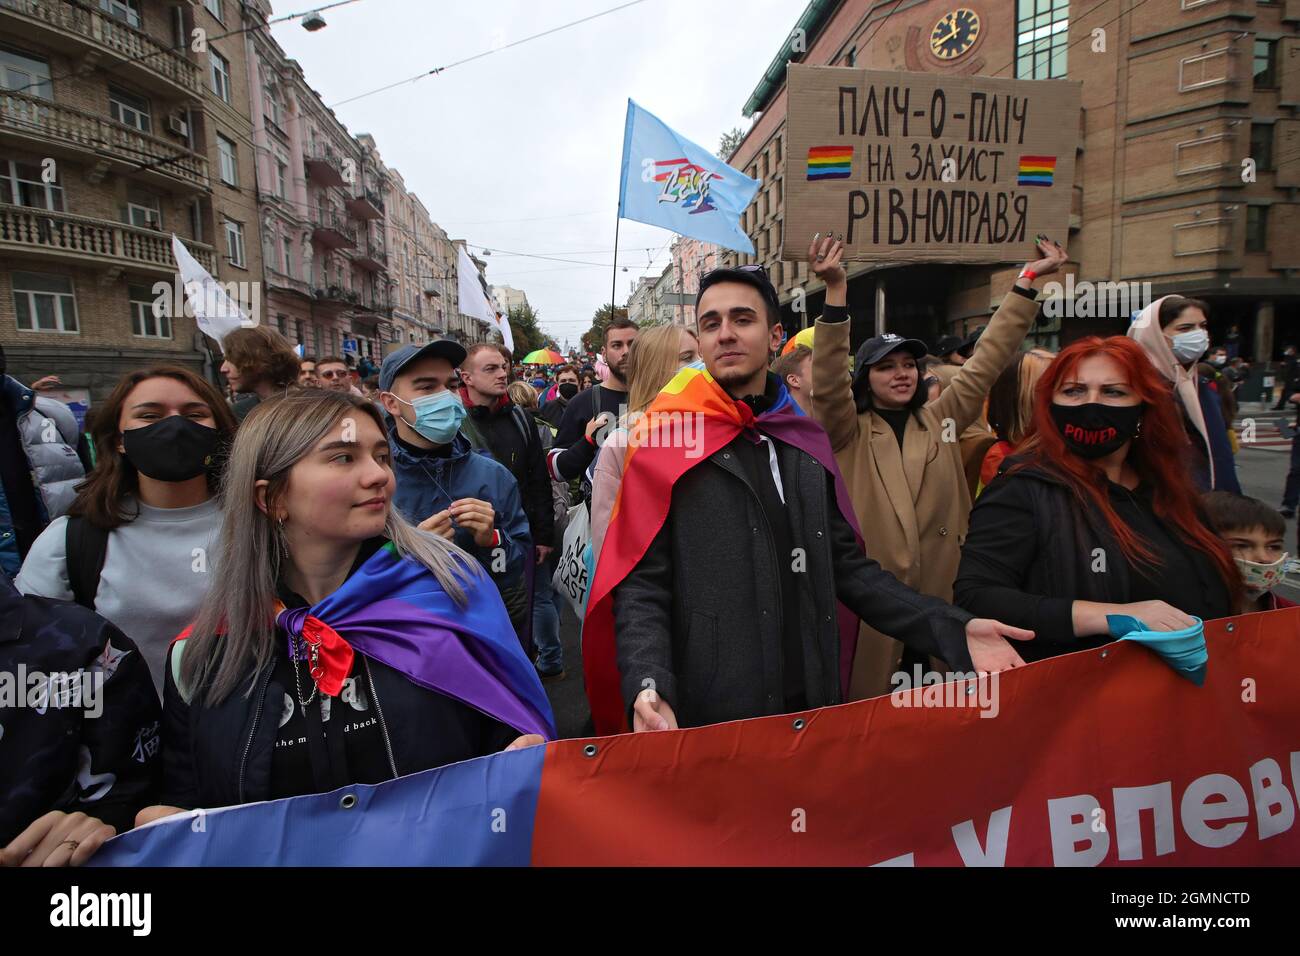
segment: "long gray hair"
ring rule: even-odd
[[[223,528],[216,576],[199,609],[181,663],[181,687],[201,691],[206,706],[219,705],[245,680],[250,694],[256,677],[274,657],[276,586],[287,544],[277,523],[271,517],[286,491],[290,472],[334,426],[347,416],[369,416],[384,434],[383,421],[372,403],[345,393],[308,388],[260,403],[239,428],[225,468],[221,489]],[[467,604],[466,585],[485,576],[476,560],[447,539],[415,528],[390,506],[385,531],[400,555],[426,566],[460,607]],[[267,479],[266,512],[256,505],[256,481]]]

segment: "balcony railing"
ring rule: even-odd
[[[378,272],[388,270],[388,258],[385,250],[377,245],[371,245],[367,248],[357,250],[353,256],[353,263],[358,266],[369,271]]]
[[[312,240],[322,246],[333,249],[343,247],[354,248],[357,243],[357,237],[355,231],[347,225],[343,217],[331,211],[318,214],[317,220],[313,226]]]
[[[162,175],[203,190],[209,189],[207,158],[159,138],[86,111],[25,94],[0,91],[0,131],[17,136],[48,141],[91,153],[102,159],[138,168],[145,167],[150,175]]]
[[[344,159],[332,149],[318,149],[304,153],[304,167],[308,177],[321,186],[343,187],[347,181],[344,175]]]
[[[0,251],[6,254],[23,253],[78,260],[103,266],[140,269],[164,275],[176,273],[170,234],[109,221],[21,206],[0,204]],[[215,270],[212,247],[185,239],[186,245],[199,263],[210,272]]]
[[[0,13],[6,21],[12,17],[17,23],[6,22],[3,32],[7,35],[37,31],[51,31],[89,45],[107,58],[106,67],[124,67],[127,71],[163,79],[190,96],[199,96],[202,90],[202,78],[198,66],[145,33],[95,7],[71,0],[0,0]]]
[[[378,193],[367,190],[348,199],[345,204],[353,217],[362,220],[373,220],[382,218],[384,214],[384,204]]]
[[[313,295],[319,301],[343,306],[358,304],[359,296],[357,292],[335,285],[326,287],[318,287],[313,289]]]

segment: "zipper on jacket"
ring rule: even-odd
[[[366,672],[372,698],[373,698],[391,770],[395,780],[399,775],[395,763],[391,743],[382,712],[382,708],[373,677],[368,657],[362,655],[363,662]]]
[[[244,788],[245,770],[252,743],[259,725],[264,703],[266,689],[269,685],[274,668],[268,667],[257,698],[258,704],[254,715],[252,727],[243,754],[240,764],[238,780],[238,793],[239,803],[244,803]]]

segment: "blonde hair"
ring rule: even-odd
[[[271,517],[287,489],[290,472],[340,420],[348,416],[368,416],[384,434],[380,414],[370,402],[342,392],[310,388],[267,400],[257,405],[238,430],[223,475],[221,494],[223,527],[217,569],[194,622],[181,663],[181,685],[201,695],[207,707],[221,703],[244,681],[250,694],[256,677],[274,658],[276,589],[282,566],[282,554],[292,561],[283,531]],[[476,560],[445,538],[415,528],[390,506],[384,532],[402,556],[425,566],[460,607],[467,605],[467,586],[484,575]],[[256,505],[257,481],[268,480],[265,512]]]
[[[531,384],[523,381],[516,381],[509,384],[507,392],[512,403],[527,409],[536,409],[538,405],[538,392]]]
[[[642,331],[632,343],[628,354],[628,367],[629,391],[627,412],[631,414],[645,411],[680,368],[680,336],[683,331],[698,339],[693,330],[674,324],[666,324]]]

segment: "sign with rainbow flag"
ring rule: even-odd
[[[782,255],[786,260],[804,260],[814,233],[843,232],[847,260],[914,262],[1018,262],[1034,256],[1034,238],[1041,233],[1063,242],[1069,230],[1082,84],[1066,80],[1033,81],[790,64],[787,69],[788,100],[785,159],[785,219]]]
[[[1006,673],[977,695],[942,693],[949,685],[915,688],[852,704],[684,730],[556,742],[455,764],[382,784],[231,808],[188,811],[116,837],[90,860],[93,866],[547,865],[552,866],[1293,866],[1300,857],[1300,740],[1300,607],[1206,623],[1209,662],[1203,687],[1183,679],[1148,649],[1126,641],[1045,660]]]

